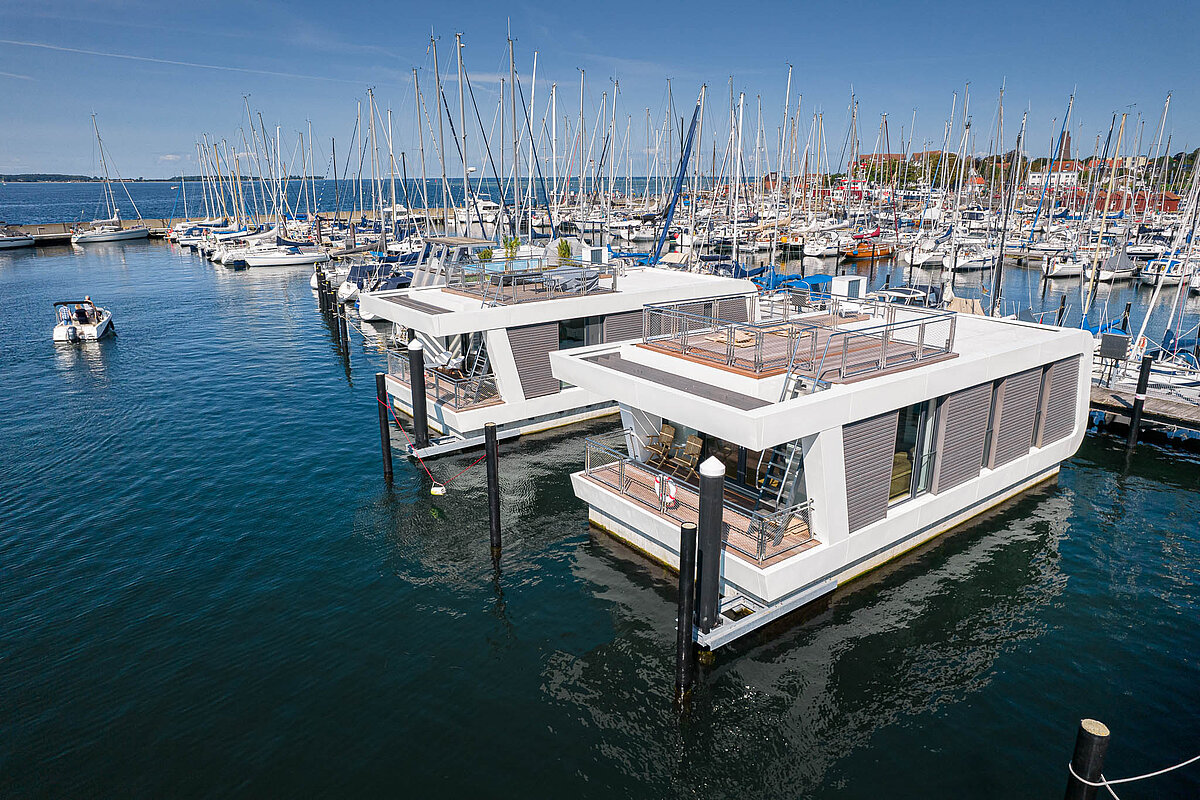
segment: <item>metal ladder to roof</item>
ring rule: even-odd
[[[490,368],[490,359],[486,345],[485,332],[481,331],[478,334],[478,344],[470,348],[467,357],[471,364],[470,370],[467,376],[468,386],[472,391],[471,402],[473,403],[478,401],[483,379],[487,375]]]
[[[768,506],[773,510],[779,510],[782,498],[794,474],[797,461],[802,452],[802,448],[798,441],[791,441],[774,447],[769,452],[765,452],[760,456],[758,471],[763,473],[759,485],[759,492],[755,507],[756,511]],[[763,472],[763,460],[767,461],[765,472]]]

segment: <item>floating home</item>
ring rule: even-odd
[[[640,340],[559,351],[550,356],[555,378],[619,404],[623,431],[613,437],[587,439],[585,469],[571,475],[575,494],[588,505],[590,522],[652,558],[678,568],[680,523],[698,521],[698,466],[712,457],[724,467],[720,624],[699,638],[708,647],[719,646],[817,597],[1041,482],[1053,478],[1084,437],[1093,342],[1087,332],[865,299],[851,277],[824,296],[793,292],[650,304],[643,310]]]
[[[432,435],[429,445],[414,448],[422,458],[482,444],[484,424],[495,423],[501,439],[617,413],[616,405],[604,392],[561,381],[551,373],[550,354],[580,347],[642,338],[644,305],[687,302],[717,294],[743,298],[743,306],[757,290],[751,281],[656,268],[629,268],[584,262],[558,263],[557,259],[529,258],[497,263],[482,262],[464,253],[462,259],[448,258],[441,265],[437,284],[361,295],[360,308],[374,319],[387,320],[408,333],[400,338],[421,343],[428,424]],[[385,386],[393,409],[410,417],[414,412],[409,353],[390,350]]]

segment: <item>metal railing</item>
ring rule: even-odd
[[[599,437],[587,437],[585,441],[585,474],[594,481],[666,517],[679,522],[698,522],[699,490],[675,476],[634,459]],[[793,552],[811,543],[814,539],[811,529],[812,500],[770,512],[754,511],[723,500],[723,542],[727,546],[757,563]],[[676,488],[674,502],[665,488],[671,480]],[[621,433],[627,440],[634,435],[630,429]]]
[[[487,404],[499,398],[499,394],[494,375],[490,374],[476,377],[455,377],[447,374],[435,367],[425,367],[426,396],[436,402],[456,410],[467,410],[473,407]],[[390,375],[411,388],[408,357],[406,353],[388,349],[388,371]]]
[[[851,299],[800,291],[783,291],[760,296],[754,306],[753,320],[730,319],[726,312],[731,301],[744,302],[744,297],[714,298],[645,306],[643,312],[643,341],[652,347],[714,364],[759,373],[785,370],[811,379],[814,386],[855,378],[906,364],[915,364],[952,353],[956,317],[952,312],[900,305],[868,298]]]
[[[446,288],[481,297],[487,304],[508,305],[569,297],[578,297],[615,291],[615,282],[611,276],[617,267],[556,258],[534,257],[463,262],[449,265],[446,269]]]

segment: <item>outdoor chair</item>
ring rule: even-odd
[[[690,435],[685,444],[677,453],[667,461],[673,473],[678,473],[682,471],[684,477],[695,471],[698,465],[703,446],[703,441],[695,435]]]
[[[676,430],[672,425],[665,423],[661,425],[660,432],[656,434],[651,434],[645,448],[656,455],[657,460],[664,461],[668,458],[674,445]]]

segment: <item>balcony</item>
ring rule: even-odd
[[[425,367],[426,394],[429,400],[456,411],[471,410],[501,403],[494,375],[489,374],[476,377],[454,375],[435,367]],[[411,388],[408,357],[406,353],[388,350],[388,372],[391,377]]]
[[[594,438],[586,438],[585,477],[616,495],[636,503],[673,523],[698,522],[698,490],[677,478],[630,457],[616,447]],[[818,545],[810,529],[811,501],[770,512],[756,511],[731,501],[728,496],[724,501],[722,538],[725,547],[756,566],[766,567]],[[674,503],[660,487],[673,480],[676,488]]]
[[[729,299],[650,305],[643,310],[643,346],[760,378],[788,372],[808,380],[814,388],[854,381],[953,357],[955,314],[946,311],[906,306],[866,299],[850,299],[799,291],[784,291],[762,296],[753,308],[753,322],[728,318]]]

